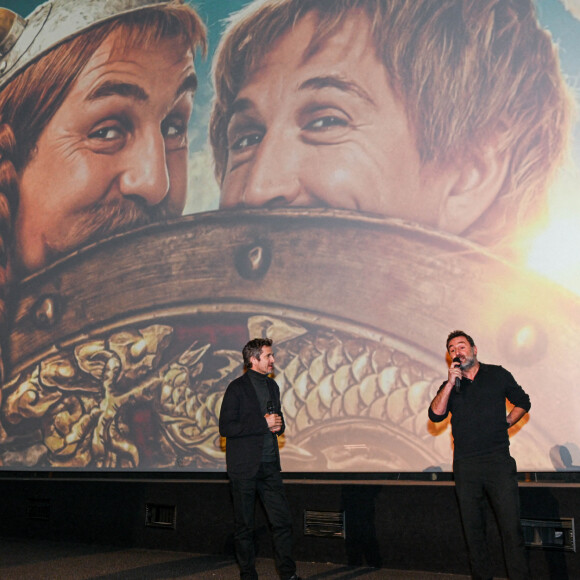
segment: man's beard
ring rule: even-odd
[[[477,358],[475,354],[474,354],[470,357],[466,357],[464,362],[460,364],[460,368],[462,371],[467,370],[471,368],[476,364],[477,360]]]
[[[70,224],[63,224],[64,235],[57,241],[47,242],[48,250],[48,263],[74,250],[101,240],[109,236],[154,223],[164,221],[169,217],[178,217],[181,213],[170,208],[167,197],[161,203],[154,206],[149,206],[139,200],[128,200],[124,199],[97,203],[73,216]]]

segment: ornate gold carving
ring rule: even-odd
[[[3,434],[4,466],[131,468],[160,468],[167,467],[224,469],[223,442],[219,438],[218,421],[222,398],[227,384],[241,372],[240,353],[213,344],[196,342],[166,361],[175,330],[170,326],[155,324],[138,329],[127,328],[111,333],[108,337],[86,340],[48,357],[3,387],[3,413],[10,436]],[[281,397],[287,425],[283,451],[286,470],[375,469],[384,459],[403,469],[407,463],[406,454],[429,454],[423,462],[440,460],[435,441],[426,431],[426,410],[437,383],[435,371],[396,349],[359,336],[269,316],[248,316],[248,336],[271,336],[274,340]],[[135,421],[135,408],[147,411],[145,425]],[[27,423],[26,436],[19,449],[18,425]],[[141,437],[144,425],[152,437],[148,440]],[[31,442],[30,432],[37,434]]]

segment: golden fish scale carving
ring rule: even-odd
[[[373,341],[350,337],[346,334],[315,329],[303,329],[297,337],[286,338],[275,345],[277,376],[286,423],[286,436],[290,441],[312,427],[349,418],[390,425],[397,428],[401,436],[428,443],[433,450],[436,442],[426,431],[427,409],[438,383],[434,371],[397,350],[380,345]],[[189,452],[202,452],[223,462],[223,442],[219,439],[217,425],[225,386],[242,371],[238,353],[234,351],[213,351],[206,345],[184,359],[195,360],[195,364],[178,364],[166,375],[161,400],[164,423],[170,437],[180,448]],[[213,379],[204,379],[203,364],[217,370]],[[276,320],[265,334],[275,334]],[[442,449],[442,453],[450,447],[448,439]],[[249,327],[255,326],[255,319],[250,321]],[[222,359],[222,366],[213,364]]]
[[[301,336],[295,344],[284,345],[284,349],[278,355],[281,371],[276,377],[281,389],[283,407],[288,428],[296,433],[324,421],[350,417],[367,418],[390,423],[420,437],[425,435],[426,412],[437,382],[435,373],[422,364],[395,350],[370,341],[354,339],[340,333],[325,333]]]

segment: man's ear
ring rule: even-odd
[[[504,151],[499,151],[496,143],[480,148],[472,149],[451,162],[446,173],[448,179],[443,184],[443,193],[439,209],[438,226],[441,230],[456,234],[460,234],[466,230],[485,213],[499,195],[509,169],[509,155]]]

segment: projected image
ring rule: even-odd
[[[580,26],[574,3],[448,0],[439,3],[384,0],[342,2],[277,0],[223,2],[93,3],[90,8],[57,0],[41,5],[27,20],[15,18],[8,44],[1,49],[8,66],[0,85],[5,186],[3,210],[4,372],[0,416],[0,461],[4,469],[95,469],[225,471],[225,441],[219,437],[218,418],[225,387],[242,372],[241,347],[254,336],[272,337],[287,431],[279,442],[285,472],[392,472],[451,471],[453,444],[448,423],[429,423],[426,409],[447,374],[445,340],[450,330],[463,329],[475,338],[480,360],[506,367],[531,397],[532,411],[510,431],[512,452],[521,471],[576,470],[580,460],[574,384],[579,372],[570,354],[580,339],[580,278],[572,237],[580,210],[575,192],[577,152],[574,93]]]

